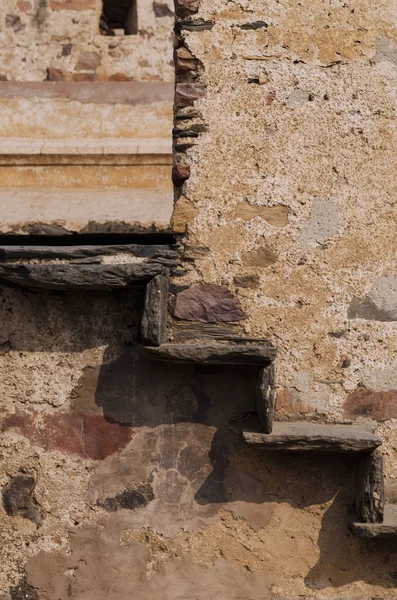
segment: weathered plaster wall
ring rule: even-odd
[[[145,360],[135,351],[144,290],[106,294],[75,294],[18,290],[2,286],[0,307],[2,428],[0,447],[2,469],[0,483],[3,493],[0,535],[1,560],[0,597],[5,600],[69,600],[107,600],[114,595],[121,600],[190,598],[204,600],[234,597],[246,600],[316,598],[349,599],[392,598],[396,564],[392,554],[352,538],[348,531],[349,509],[355,493],[356,460],[342,456],[295,456],[272,454],[242,447],[241,438],[234,431],[253,408],[255,375],[249,368],[175,366]]]
[[[397,473],[396,296],[396,189],[395,180],[397,63],[396,6],[393,2],[370,3],[362,1],[340,2],[229,2],[180,0],[179,7],[180,24],[176,48],[177,69],[176,126],[191,132],[175,146],[174,180],[178,189],[173,221],[175,230],[184,235],[186,275],[176,281],[174,309],[174,339],[206,335],[234,335],[270,339],[277,348],[278,419],[303,419],[330,422],[364,422],[383,435],[388,499],[394,499]],[[341,586],[331,574],[322,591],[310,591],[305,568],[297,568],[294,590],[279,592],[282,598],[339,598],[348,589],[351,598],[392,598],[396,591],[374,591],[364,575],[351,575],[352,588]],[[235,298],[228,298],[221,317],[207,308],[215,302],[217,286],[226,286]],[[353,563],[343,551],[346,573],[354,571]],[[313,537],[302,527],[300,541]],[[385,565],[391,559],[385,551]]]
[[[0,7],[0,79],[11,81],[136,81],[173,81],[173,70],[171,42],[172,38],[173,8],[171,0],[150,3],[143,0],[137,1],[138,31],[137,35],[117,36],[100,35],[99,24],[103,0],[13,0],[3,0]]]

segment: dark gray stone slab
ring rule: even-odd
[[[275,358],[276,352],[275,348],[270,345],[245,345],[185,344],[173,344],[169,343],[156,347],[145,347],[141,349],[145,354],[153,359],[172,362],[187,363],[212,364],[229,364],[262,365],[267,364]]]
[[[141,282],[147,282],[163,270],[162,265],[146,262],[139,263],[111,265],[58,263],[46,264],[6,264],[0,265],[0,282],[24,287],[54,290],[87,290],[108,291],[118,288],[123,288]]]
[[[275,367],[273,362],[272,364],[266,367],[262,367],[259,371],[256,389],[256,406],[261,426],[261,430],[267,434],[271,434],[273,427],[273,421],[275,406]]]
[[[141,331],[144,344],[158,346],[166,341],[167,316],[168,292],[168,278],[163,275],[156,275],[148,284],[146,288],[145,303],[141,325]]]
[[[355,536],[364,539],[397,540],[397,505],[387,504],[385,508],[384,520],[383,523],[363,523],[355,522],[350,525],[351,530]]]
[[[249,445],[271,450],[304,451],[357,452],[369,452],[381,445],[382,441],[378,436],[362,428],[348,425],[330,425],[302,422],[276,422],[273,427],[273,432],[269,434],[247,431],[243,432],[243,439]]]
[[[382,523],[384,519],[385,498],[384,489],[383,455],[378,451],[362,458],[360,466],[358,476],[356,502],[358,520],[368,523]]]
[[[101,256],[116,255],[122,253],[138,257],[146,258],[163,262],[170,262],[172,266],[178,264],[178,253],[168,245],[153,245],[131,244],[123,245],[106,245],[54,246],[0,246],[0,260],[31,258],[43,259],[62,258],[71,260],[85,258]]]

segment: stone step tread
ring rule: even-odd
[[[347,425],[332,425],[303,422],[275,422],[271,434],[265,434],[254,431],[243,431],[243,440],[249,445],[266,449],[296,451],[319,451],[342,452],[369,452],[382,444],[382,440],[375,434],[362,427]]]
[[[149,357],[157,360],[182,363],[227,364],[260,365],[267,364],[275,359],[276,353],[275,349],[271,344],[255,345],[251,344],[243,345],[199,344],[177,344],[167,343],[157,347],[142,347],[142,352]]]
[[[365,523],[355,522],[351,524],[351,529],[355,536],[365,539],[370,539],[381,538],[379,539],[397,538],[397,504],[385,504],[384,521],[381,523]]]

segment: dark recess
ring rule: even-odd
[[[126,245],[130,244],[151,245],[174,245],[176,242],[175,236],[171,234],[77,234],[53,236],[49,235],[12,235],[4,234],[0,236],[0,246],[71,246],[94,245]]]
[[[136,0],[103,0],[103,5],[102,14],[100,20],[100,31],[102,35],[115,36],[115,29],[124,30],[125,35],[133,35],[138,33],[137,4]]]

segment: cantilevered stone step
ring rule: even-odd
[[[382,523],[362,523],[358,522],[352,523],[350,527],[355,536],[365,539],[372,539],[376,538],[381,539],[390,539],[392,538],[397,539],[397,505],[386,504],[384,514],[384,519]]]
[[[376,435],[361,427],[346,425],[330,425],[302,422],[278,422],[273,424],[273,430],[271,434],[265,434],[257,432],[243,431],[243,440],[249,445],[271,450],[308,451],[351,452],[370,452],[382,444],[382,440]]]
[[[142,352],[150,358],[163,361],[183,363],[218,364],[264,365],[269,363],[275,359],[276,351],[274,347],[270,345],[239,345],[177,344],[167,343],[156,347],[142,347]]]

